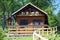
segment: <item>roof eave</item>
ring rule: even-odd
[[[16,14],[16,13],[24,8],[28,5],[29,5],[29,4],[33,6],[44,13],[47,15],[48,15],[46,12],[37,7],[31,3],[29,3],[27,4],[21,8],[17,10],[17,11],[12,14],[12,15]]]

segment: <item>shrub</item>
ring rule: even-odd
[[[0,29],[0,40],[3,40],[4,37],[6,37],[5,32],[4,34],[3,30]]]

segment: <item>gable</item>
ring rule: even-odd
[[[38,8],[34,5],[30,3],[29,3],[27,4],[21,8],[17,10],[17,11],[12,14],[13,15],[18,14],[22,12],[28,12],[26,11],[31,12],[29,11],[33,12],[36,12],[37,11],[46,15],[48,14],[42,10]]]

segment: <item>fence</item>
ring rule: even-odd
[[[33,40],[49,40],[43,37],[42,36],[42,35],[36,33],[36,30],[33,35]],[[34,37],[35,36],[37,37]]]
[[[57,31],[57,27],[52,27],[54,28],[41,28],[40,30],[34,31],[33,36],[33,40],[48,40],[48,36],[47,38],[45,37],[44,36],[44,35],[47,36],[51,34],[53,34]]]
[[[52,34],[53,34],[57,31],[57,27],[49,28],[42,28],[44,27],[40,28],[23,28],[15,27],[17,28],[14,27],[7,30],[14,30],[14,32],[10,31],[8,33],[11,33],[11,32],[15,34],[13,35],[11,34],[12,35],[15,39],[17,37],[21,37],[22,34],[18,34],[18,32],[21,33],[19,32],[26,31],[23,33],[27,32],[28,33],[31,31],[33,31],[33,40],[47,40],[49,39],[44,36],[46,33],[46,36]],[[7,35],[9,36],[7,37],[9,37],[10,34]],[[15,30],[16,30],[16,31],[15,32]],[[28,34],[26,34],[26,35],[27,35]],[[30,34],[29,33],[29,35],[30,35]],[[11,38],[12,38],[12,37],[11,36]],[[25,34],[24,34],[24,35],[25,35]]]

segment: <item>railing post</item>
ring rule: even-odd
[[[34,40],[34,31],[33,33],[33,40]]]
[[[37,30],[39,31],[39,35],[41,30]]]
[[[51,29],[50,32],[51,34],[52,32],[52,28],[49,29]]]
[[[57,25],[56,27],[56,32],[57,30]]]
[[[33,40],[37,40],[34,38],[36,30],[35,32],[34,30],[33,35]]]
[[[43,37],[42,36],[42,35],[36,33],[36,31],[34,31],[33,36],[33,40],[39,40],[39,38],[42,40],[49,40]],[[38,37],[38,39],[34,39],[34,35]]]
[[[54,26],[52,30],[53,32],[54,34]]]
[[[44,27],[42,25],[42,35],[44,35]]]
[[[48,28],[47,30],[47,36],[48,34]]]

